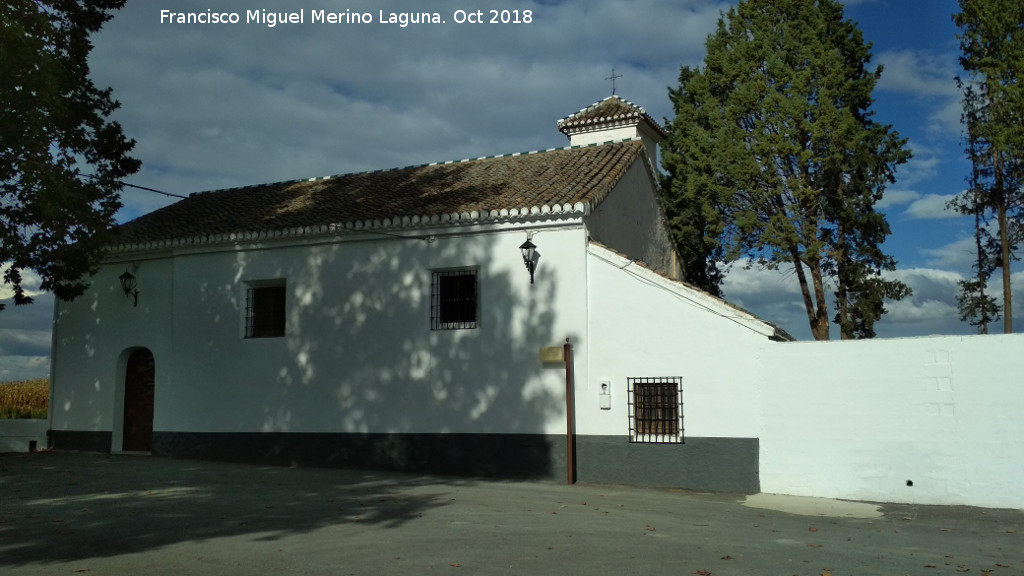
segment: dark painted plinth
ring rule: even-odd
[[[281,465],[334,467],[399,471],[416,473],[522,479],[538,479],[565,478],[565,442],[563,437],[525,434],[345,434],[323,433],[220,433],[154,432],[153,454],[160,456]]]
[[[685,444],[652,444],[630,443],[624,436],[576,436],[576,445],[578,481],[586,482],[626,484],[630,485],[710,491],[753,493],[759,492],[759,443],[757,438],[688,437]]]
[[[327,433],[211,433],[155,431],[152,453],[157,456],[291,466],[308,466],[397,471],[415,473],[517,479],[566,481],[565,436],[530,434],[349,434]],[[631,444],[625,436],[575,436],[576,480],[582,482],[726,492],[755,493],[759,491],[759,443],[757,438],[688,437],[685,444]],[[51,445],[58,450],[110,452],[111,438],[110,432],[51,431]]]
[[[99,452],[109,453],[111,451],[112,435],[110,431],[81,431],[49,430],[49,436],[50,446],[56,450]]]

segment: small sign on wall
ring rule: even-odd
[[[540,347],[539,358],[542,363],[549,363],[564,362],[564,347],[561,346]]]

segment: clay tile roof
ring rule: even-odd
[[[643,108],[636,105],[615,95],[612,95],[577,112],[558,121],[557,126],[560,131],[567,135],[579,130],[592,129],[601,127],[635,123],[641,121],[646,121],[662,135],[667,138],[668,134]]]
[[[258,233],[361,222],[418,217],[430,219],[439,216],[516,210],[527,213],[534,208],[583,205],[593,207],[607,195],[636,158],[643,153],[643,144],[638,140],[591,146],[559,149],[297,181],[274,183],[194,194],[185,199],[120,226],[122,245],[143,245],[156,242],[242,233]]]

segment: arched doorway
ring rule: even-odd
[[[139,349],[132,352],[127,361],[125,373],[123,434],[122,451],[152,451],[154,400],[155,364],[153,354],[147,349]]]

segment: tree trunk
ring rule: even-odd
[[[807,263],[811,269],[811,278],[815,293],[817,309],[813,317],[811,325],[812,334],[816,340],[829,340],[829,322],[820,262],[816,258]]]
[[[1001,202],[998,211],[999,233],[1000,236],[1001,253],[1003,300],[1003,309],[1004,333],[1009,334],[1013,332],[1012,323],[1012,301],[1010,259],[1011,261],[1010,248],[1007,228],[1008,224],[1007,213],[1005,202]]]
[[[848,322],[847,299],[847,292],[845,283],[842,279],[838,279],[838,286],[837,295],[839,310],[839,322],[841,338],[843,340],[851,339],[851,336],[846,328]]]
[[[996,194],[998,199],[997,212],[1000,246],[1002,276],[1004,333],[1008,334],[1013,332],[1012,325],[1011,265],[1010,242],[1008,232],[1007,203],[1007,192],[1004,187],[1003,170],[1001,158],[998,152],[992,151]]]
[[[829,340],[829,325],[824,301],[823,286],[820,267],[816,262],[808,265],[811,269],[812,280],[815,291],[815,299],[812,300],[808,283],[799,252],[796,248],[789,248],[800,287],[812,334],[815,340]],[[817,311],[815,307],[815,300],[817,301]]]

